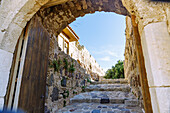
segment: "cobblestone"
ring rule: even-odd
[[[142,109],[143,108],[139,107],[139,103],[135,96],[130,92],[130,87],[126,84],[97,84],[93,85],[90,85],[85,89],[89,89],[86,91],[91,91],[89,92],[79,93],[81,94],[77,95],[70,99],[70,105],[67,106],[55,112],[58,113],[143,113]]]
[[[75,103],[73,104],[72,104],[68,106],[65,107],[65,109],[61,109],[56,112],[57,113],[143,113],[142,108],[138,107],[132,107],[126,108],[128,107],[124,104],[106,104],[90,103]]]
[[[86,102],[94,102],[98,103],[102,101],[106,101],[105,100],[109,101],[109,103],[124,103],[124,100],[130,100],[127,102],[131,102],[129,101],[131,100],[135,101],[136,99],[136,97],[130,92],[114,91],[93,91],[89,92],[81,93],[79,95],[73,96],[75,97],[70,99],[71,103],[81,102],[79,103]]]

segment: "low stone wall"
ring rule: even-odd
[[[86,70],[83,69],[76,60],[73,59],[68,55],[61,51],[59,47],[58,46],[57,42],[55,39],[55,37],[54,36],[51,40],[50,45],[50,53],[49,57],[50,61],[47,78],[46,87],[46,98],[45,107],[46,112],[54,112],[58,109],[63,107],[69,104],[69,101],[73,96],[78,94],[82,92],[86,86],[86,85],[90,84],[90,77],[87,73],[86,75]],[[59,64],[57,67],[53,65],[56,63]],[[72,70],[76,69],[75,70],[75,71]]]

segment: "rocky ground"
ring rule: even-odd
[[[119,82],[119,81],[113,84],[109,84],[97,83],[98,84],[93,83],[93,85],[90,85],[87,87],[85,89],[86,92],[82,93],[79,94],[70,99],[70,105],[67,106],[55,112],[58,113],[143,113],[142,109],[143,108],[139,107],[139,102],[133,94],[131,93],[129,85],[128,86],[127,82]]]

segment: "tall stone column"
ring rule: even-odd
[[[152,23],[145,26],[141,36],[141,40],[144,56],[147,75],[149,85],[149,89],[151,97],[152,106],[153,110],[153,113],[170,113],[170,36],[168,30],[167,23],[165,22],[159,22],[155,23]]]
[[[0,50],[0,110],[2,110],[4,105],[4,98],[6,94],[7,88],[9,77],[10,70],[12,62],[13,53],[8,52],[1,49]]]

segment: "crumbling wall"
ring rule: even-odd
[[[65,106],[68,105],[70,98],[82,92],[84,89],[86,85],[90,84],[90,77],[87,73],[86,75],[86,70],[81,67],[77,61],[73,59],[68,55],[63,52],[58,46],[58,44],[56,40],[56,37],[52,37],[54,38],[51,38],[50,46],[50,50],[49,57],[50,62],[49,66],[48,71],[46,86],[46,99],[45,106],[46,112],[55,112],[56,110]],[[57,69],[53,65],[55,61],[61,65],[57,67]],[[75,65],[72,67],[76,70],[74,71],[70,71],[70,69],[71,65]]]
[[[124,57],[125,55],[124,68],[125,78],[127,78],[131,88],[132,88],[132,91],[137,98],[142,101],[142,91],[140,81],[138,66],[137,56],[136,49],[134,41],[133,34],[131,19],[130,17],[126,17],[126,37],[125,52]]]

